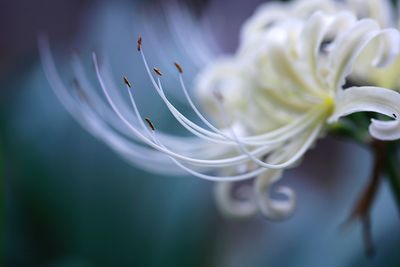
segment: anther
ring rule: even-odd
[[[161,69],[155,68],[153,68],[154,72],[159,76],[162,76],[162,74],[160,70]]]
[[[139,36],[137,42],[137,50],[140,51],[141,51],[142,43],[142,38],[143,37]]]
[[[176,61],[174,64],[177,69],[179,72],[180,73],[182,74],[183,73],[183,69],[180,65],[180,63],[179,65]]]
[[[132,86],[129,80],[124,76],[123,79],[125,84],[130,88],[132,88]]]
[[[154,132],[155,128],[153,124],[149,118],[145,118],[145,120],[148,125],[151,129],[152,130],[153,130]]]
[[[395,119],[397,119],[397,115],[393,113],[394,114],[392,114]]]

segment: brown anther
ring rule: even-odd
[[[183,73],[183,69],[180,65],[180,63],[179,65],[176,61],[174,64],[177,69],[179,72],[180,73],[182,74]]]
[[[155,68],[153,68],[154,72],[159,76],[162,76],[162,74],[160,70],[161,69]]]
[[[151,129],[152,130],[153,130],[154,132],[155,128],[153,124],[149,118],[145,118],[145,120],[148,125]]]
[[[130,88],[132,88],[132,86],[129,80],[124,76],[123,79],[125,84]]]
[[[142,38],[143,37],[139,36],[137,42],[137,50],[140,51],[141,51],[142,43]]]
[[[395,119],[397,119],[397,115],[393,113],[394,114],[392,114]]]

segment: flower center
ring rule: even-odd
[[[334,100],[332,96],[328,96],[324,98],[323,101],[322,106],[323,104],[325,111],[326,109],[326,115],[327,117],[331,116],[331,115],[334,111],[335,104]]]

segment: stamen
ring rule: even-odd
[[[160,70],[161,69],[159,69],[155,67],[153,69],[155,73],[159,76],[162,76],[162,74]]]
[[[217,141],[218,143],[233,144],[237,144],[235,141],[219,136],[200,127],[189,120],[184,116],[169,102],[164,94],[159,78],[157,82],[152,76],[143,51],[141,53],[142,59],[150,79],[154,87],[160,96],[174,116],[184,127],[195,135],[211,141]],[[258,136],[247,138],[253,144],[261,145],[262,146],[249,153],[254,156],[263,155],[265,151],[275,148],[270,144],[276,144],[290,137],[280,134],[287,132],[288,128],[295,130],[297,133],[301,133],[305,128],[315,120],[314,115],[310,114],[306,114],[303,119],[297,121],[289,127],[283,127],[272,134],[275,137],[269,136],[270,133]],[[301,146],[296,154],[285,162],[278,164],[270,164],[264,163],[262,164],[268,168],[276,169],[285,167],[291,164],[300,157],[311,144],[312,140],[318,133],[321,127],[317,127],[301,144]],[[162,145],[148,143],[149,140],[145,140],[146,144],[155,147],[159,150],[166,153],[176,159],[183,160],[189,163],[200,164],[207,163],[208,166],[214,166],[221,162],[218,160],[200,160],[193,158],[183,156],[163,147]],[[231,164],[241,162],[248,161],[248,155],[243,154],[239,156],[227,159]],[[270,138],[277,138],[281,140],[264,140],[267,136]],[[290,132],[289,136],[294,135],[293,131],[288,131]],[[221,140],[212,140],[216,138]],[[201,133],[208,134],[205,136]],[[136,129],[133,129],[136,133]],[[234,178],[238,179],[239,177]]]
[[[149,77],[153,85],[157,92],[165,103],[171,112],[175,117],[184,127],[190,131],[187,127],[186,124],[194,130],[200,132],[204,133],[210,136],[214,136],[214,137],[218,138],[218,135],[215,135],[215,133],[209,132],[195,124],[184,116],[177,110],[175,108],[168,100],[162,92],[161,88],[160,87],[157,83],[152,75],[145,56],[142,50],[141,52],[141,56]],[[220,138],[219,142],[223,142],[222,138],[221,140]],[[197,135],[197,132],[193,134]]]
[[[182,74],[183,73],[183,69],[176,61],[174,64],[177,69],[179,72],[180,73]]]
[[[125,84],[130,88],[132,88],[132,86],[129,80],[124,76],[123,79]]]
[[[185,166],[173,157],[168,155],[168,156],[173,162],[184,170],[197,177],[209,180],[216,181],[222,181],[222,179],[226,179],[228,181],[235,181],[241,179],[245,179],[250,178],[253,176],[250,174],[254,174],[254,176],[258,176],[259,175],[267,169],[261,168],[260,168],[251,172],[239,175],[233,176],[228,176],[223,178],[221,177],[207,175],[196,171],[193,169]],[[134,100],[130,91],[131,90],[128,90],[133,107],[136,115],[138,119],[140,118],[140,114],[137,108]],[[152,135],[152,140],[163,148],[166,148],[159,142],[158,142],[155,135]],[[146,130],[144,124],[140,121],[142,128]],[[147,123],[151,123],[149,119],[145,118]]]
[[[393,113],[394,114],[392,114],[395,119],[397,119],[397,115]]]
[[[162,152],[164,152],[168,155],[192,164],[203,166],[214,167],[231,166],[242,163],[244,159],[244,156],[239,156],[214,160],[204,160],[187,157],[178,153],[175,153],[162,146],[153,143],[140,133],[135,127],[130,124],[117,107],[115,103],[110,96],[105,86],[104,81],[100,72],[100,67],[97,60],[96,54],[93,52],[92,56],[97,78],[108,102],[115,113],[137,138],[144,143]],[[41,57],[44,63],[46,74],[51,82],[57,96],[64,104],[71,113],[75,115],[77,111],[72,98],[69,96],[65,87],[61,81],[57,72],[55,66],[52,56],[51,57],[49,46],[46,40],[40,40]],[[253,177],[262,173],[266,169],[258,169],[253,172],[234,176],[210,176],[204,175],[198,177],[210,180],[217,181],[225,180],[226,181],[237,181],[247,179]],[[79,117],[77,117],[78,121],[81,121]]]
[[[154,132],[155,128],[153,124],[149,118],[145,118],[145,120],[148,125],[151,129],[152,130],[153,130]]]
[[[139,36],[137,42],[137,50],[140,51],[141,51],[142,43],[142,38],[143,37]]]

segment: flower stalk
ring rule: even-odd
[[[380,186],[382,172],[385,165],[387,147],[386,143],[379,141],[374,141],[371,145],[372,150],[374,155],[374,163],[373,168],[369,182],[362,192],[355,205],[347,222],[350,223],[357,219],[361,221],[363,229],[363,235],[366,254],[369,256],[373,255],[375,251],[373,244],[371,230],[371,220],[370,216],[372,207],[374,202],[376,198],[376,195]]]

